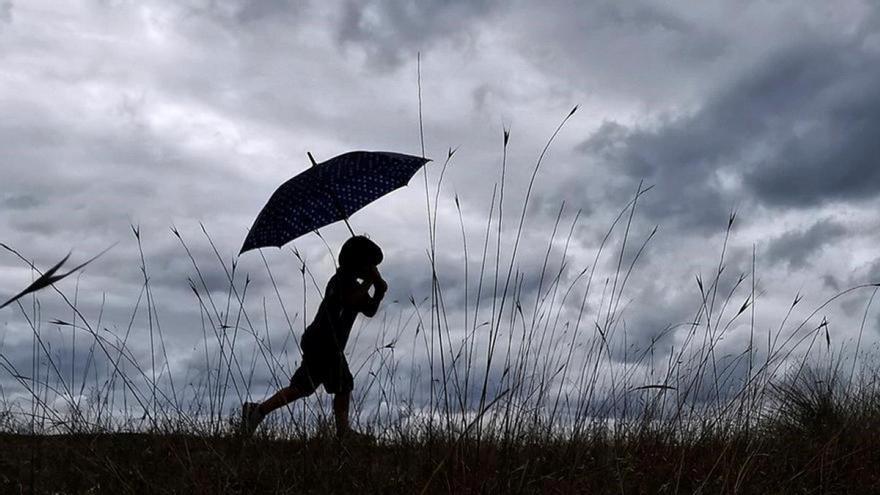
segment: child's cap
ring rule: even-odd
[[[341,247],[338,259],[339,264],[341,268],[350,269],[354,269],[362,267],[379,265],[383,260],[384,256],[380,247],[365,236],[360,235],[349,238]]]

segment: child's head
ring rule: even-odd
[[[376,266],[382,262],[383,258],[383,252],[379,246],[365,236],[353,236],[346,241],[341,248],[338,259],[340,268],[354,272],[359,272],[369,267]]]

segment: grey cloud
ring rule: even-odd
[[[676,338],[693,330],[692,323],[701,311],[701,299],[697,284],[671,291],[663,282],[641,275],[637,283],[631,285],[619,307],[618,322],[614,324],[616,347],[612,349],[612,357],[621,362],[643,358],[643,354],[653,348],[661,360],[670,347],[677,344]],[[727,277],[723,277],[718,294],[726,294],[732,281]],[[625,307],[627,301],[635,301],[639,307]],[[627,348],[622,347],[625,339]],[[624,340],[624,327],[627,334]]]
[[[185,5],[184,9],[191,15],[199,15],[230,26],[258,24],[264,22],[279,21],[283,19],[285,23],[306,19],[309,14],[310,1],[276,0],[226,0],[224,1],[199,2],[195,4]]]
[[[475,109],[479,111],[484,109],[488,100],[495,94],[495,90],[490,84],[481,84],[472,91],[471,94]]]
[[[837,277],[832,274],[827,274],[822,277],[823,285],[827,288],[836,291],[840,291],[841,289],[840,283]]]
[[[770,263],[784,263],[791,269],[801,269],[808,263],[811,256],[826,246],[845,236],[847,229],[841,224],[830,219],[825,219],[817,222],[805,230],[789,231],[775,238],[770,241],[765,254]]]
[[[722,137],[705,125],[683,126],[674,123],[657,131],[627,128],[615,123],[606,123],[579,147],[586,153],[594,153],[611,174],[622,172],[630,181],[615,188],[606,189],[606,200],[630,196],[636,181],[645,180],[647,184],[654,185],[655,189],[645,202],[650,206],[647,210],[650,217],[656,220],[673,219],[689,228],[713,229],[727,216],[733,200],[718,191],[709,183],[724,149],[733,148],[732,143],[726,143]]]
[[[569,4],[561,2],[566,7],[557,11],[566,16],[570,22],[575,23],[585,33],[594,33],[601,30],[627,31],[638,36],[670,36],[670,46],[676,55],[692,61],[715,58],[723,52],[724,41],[721,36],[708,30],[699,23],[686,18],[683,12],[663,5],[638,1],[625,3],[610,1],[576,2]]]
[[[14,5],[11,0],[6,0],[0,3],[0,23],[11,23],[13,20],[13,9]]]
[[[848,286],[852,286],[869,283],[880,283],[880,257],[878,257],[867,263],[866,263],[852,271],[849,277],[847,277],[845,281]]]
[[[647,4],[642,2],[622,3],[610,1],[602,1],[589,4],[582,4],[582,8],[595,15],[579,16],[583,22],[595,28],[602,27],[607,24],[626,25],[641,29],[659,28],[675,32],[690,33],[696,31],[696,26],[685,21],[685,20],[660,6]]]
[[[528,325],[534,302],[546,294],[550,281],[538,276],[560,202],[567,204],[547,270],[548,279],[559,271],[561,244],[576,210],[583,210],[561,278],[561,293],[593,259],[602,236],[643,179],[657,187],[641,201],[624,255],[625,268],[654,224],[662,226],[628,282],[621,303],[627,328],[627,364],[669,325],[692,318],[700,305],[692,274],[714,270],[729,210],[740,203],[760,203],[760,215],[742,215],[753,231],[773,240],[777,258],[761,265],[768,292],[790,289],[781,273],[790,263],[792,275],[805,276],[825,234],[841,242],[857,235],[827,226],[786,234],[766,217],[780,211],[800,223],[815,221],[797,207],[841,201],[855,215],[866,215],[877,175],[866,168],[878,113],[876,47],[837,25],[820,17],[803,30],[770,15],[757,42],[744,34],[768,4],[749,7],[637,2],[363,2],[335,3],[233,0],[150,3],[155,16],[144,16],[135,3],[104,1],[107,10],[69,8],[42,19],[28,9],[16,10],[13,24],[2,24],[4,65],[14,77],[0,79],[2,170],[0,236],[42,267],[73,249],[81,259],[118,240],[120,245],[88,268],[80,280],[79,302],[82,312],[123,336],[144,280],[130,224],[140,224],[154,300],[169,346],[176,376],[207,377],[201,310],[186,281],[198,275],[168,227],[176,224],[192,250],[219,313],[235,313],[236,301],[226,310],[226,275],[199,229],[198,220],[208,226],[223,258],[232,261],[248,225],[277,184],[306,166],[305,150],[327,157],[344,148],[415,150],[418,146],[414,72],[392,70],[426,52],[425,123],[429,156],[442,157],[447,145],[462,146],[446,176],[440,199],[438,266],[453,347],[461,342],[461,328],[490,318],[495,248],[491,239],[479,314],[474,317],[477,281],[492,185],[500,180],[501,124],[513,127],[507,168],[502,251],[507,260],[534,159],[555,124],[576,102],[584,103],[549,152],[532,194],[504,316],[521,300]],[[354,229],[367,231],[388,249],[382,269],[393,291],[353,351],[369,368],[377,363],[375,348],[386,343],[385,323],[407,327],[397,345],[404,381],[427,366],[409,296],[428,314],[430,283],[420,177],[414,187],[353,218]],[[323,244],[313,236],[297,242],[316,278],[317,290],[307,277],[305,301],[299,263],[289,251],[264,250],[294,328],[291,332],[259,254],[239,258],[237,288],[249,273],[243,353],[256,355],[259,387],[276,371],[251,344],[250,324],[285,369],[296,360],[303,311],[311,316],[333,266]],[[590,341],[605,278],[615,270],[623,221],[601,257],[574,353]],[[750,264],[753,236],[729,247],[725,285]],[[25,347],[5,346],[25,366],[30,358],[28,331],[19,313],[3,313],[11,338],[24,338]],[[585,281],[580,278],[560,312],[558,332],[573,332]],[[149,318],[142,299],[128,344],[138,357],[149,347]],[[468,291],[464,291],[461,234],[451,195],[460,195],[470,255]],[[28,276],[17,259],[0,252],[5,294]],[[70,314],[54,292],[41,293],[44,323]],[[83,36],[58,38],[56,28],[33,33],[20,27],[37,22],[75,27]],[[339,48],[355,51],[382,75],[352,65]],[[323,232],[335,252],[347,233],[339,224]],[[672,330],[657,345],[657,363],[680,336]],[[598,129],[574,150],[571,129]],[[613,366],[624,361],[621,339],[612,343]],[[477,328],[477,354],[485,356],[485,326]],[[545,303],[538,311],[539,322],[557,321]],[[213,364],[218,352],[209,327],[207,351]],[[724,343],[737,353],[743,339],[732,338]],[[432,190],[440,167],[429,168]],[[52,347],[67,353],[62,336]],[[833,225],[835,211],[819,211]],[[59,288],[73,295],[73,279]],[[768,299],[760,311],[775,310]],[[493,366],[491,382],[501,380]]]
[[[289,13],[304,13],[304,5],[308,2],[251,0],[242,0],[237,3],[234,13],[234,18],[240,22],[247,23],[275,17],[280,14]]]
[[[576,83],[569,96],[583,94],[626,105],[639,101],[651,106],[669,99],[702,90],[703,84],[693,84],[697,81],[711,81],[713,64],[725,55],[734,41],[699,8],[681,8],[665,3],[596,1],[598,2],[567,1],[523,3],[501,29],[515,37],[522,33],[516,43],[517,49],[529,60],[548,74],[549,79],[559,78]]]
[[[10,195],[2,200],[2,205],[7,208],[14,210],[25,210],[33,208],[41,204],[40,201],[33,196],[28,194],[20,194],[16,195]]]
[[[676,218],[684,224],[699,227],[718,220],[733,205],[744,200],[772,206],[800,207],[825,204],[829,201],[873,197],[880,189],[880,170],[875,161],[880,152],[880,142],[876,138],[880,128],[880,75],[878,55],[858,47],[857,43],[803,43],[769,57],[721,90],[694,114],[665,120],[655,127],[627,126],[608,121],[578,148],[611,169],[622,172],[632,179],[656,184],[660,199],[651,211],[655,218]],[[721,176],[728,175],[728,185]]]
[[[876,138],[880,129],[880,56],[864,51],[857,46],[844,45],[833,49],[804,50],[789,60],[780,60],[779,74],[785,79],[766,78],[756,89],[772,89],[772,96],[786,103],[779,114],[768,113],[768,130],[778,138],[767,158],[756,163],[745,177],[746,183],[760,200],[774,205],[799,206],[822,204],[830,200],[853,199],[874,197],[880,189],[880,168],[876,159],[880,154],[880,142]],[[776,119],[782,120],[778,126]]]
[[[408,58],[415,58],[416,52],[424,51],[440,40],[459,37],[468,32],[470,26],[478,20],[490,14],[499,3],[495,0],[469,1],[465,0],[413,2],[395,1],[346,2],[336,35],[343,46],[358,45],[366,51],[369,62],[379,69],[395,68]]]

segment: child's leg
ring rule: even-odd
[[[308,392],[296,385],[291,385],[280,390],[268,399],[260,404],[259,409],[262,414],[266,415],[275,410],[283,406],[300,398],[308,396],[312,392]]]
[[[349,431],[349,411],[351,392],[339,392],[334,395],[333,403],[333,407],[336,425],[337,436],[342,436]]]

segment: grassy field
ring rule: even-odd
[[[770,329],[755,327],[755,303],[761,295],[752,251],[751,266],[729,263],[729,242],[738,219],[731,214],[718,246],[720,253],[706,276],[696,274],[692,318],[659,324],[644,347],[631,346],[633,329],[627,327],[628,290],[658,228],[641,229],[636,211],[650,187],[639,186],[592,244],[577,242],[583,216],[561,205],[548,239],[535,240],[529,229],[530,195],[552,137],[536,162],[524,197],[511,199],[505,183],[508,135],[505,131],[500,173],[482,225],[464,222],[460,198],[441,208],[443,178],[454,151],[425,178],[428,292],[385,304],[384,313],[354,333],[349,358],[356,376],[353,426],[372,435],[373,441],[339,442],[332,437],[326,395],[302,401],[274,416],[252,441],[234,436],[236,415],[242,402],[261,398],[287,381],[296,362],[302,315],[320,296],[321,284],[300,251],[288,250],[299,265],[300,301],[283,294],[265,257],[261,274],[246,273],[217,247],[205,228],[199,246],[175,229],[171,231],[191,269],[187,275],[196,325],[186,329],[199,343],[185,370],[173,369],[175,349],[169,350],[161,305],[153,292],[150,261],[143,253],[140,229],[133,228],[143,282],[129,315],[116,323],[104,320],[104,307],[84,309],[59,284],[9,306],[17,326],[30,334],[30,356],[9,355],[0,347],[0,493],[880,493],[880,387],[872,353],[861,344],[877,285],[869,283],[845,289],[808,309],[796,293],[783,319]],[[865,300],[856,341],[832,342],[826,312],[841,299]],[[438,234],[438,211],[457,212],[461,235],[454,245]],[[248,289],[258,275],[267,283],[259,295]],[[226,285],[206,280],[208,262]],[[462,264],[450,271],[441,251]],[[38,274],[26,257],[8,248]]]
[[[880,492],[880,450],[880,416],[875,409],[869,417],[851,416],[836,405],[827,404],[819,407],[834,407],[836,412],[826,411],[816,425],[780,421],[760,431],[698,435],[678,440],[667,432],[637,431],[612,437],[600,430],[583,439],[524,438],[514,442],[465,440],[441,438],[371,443],[339,443],[328,434],[318,434],[305,439],[274,439],[263,437],[244,442],[233,437],[154,434],[39,435],[0,435],[0,487],[3,493],[494,493],[875,493]]]

